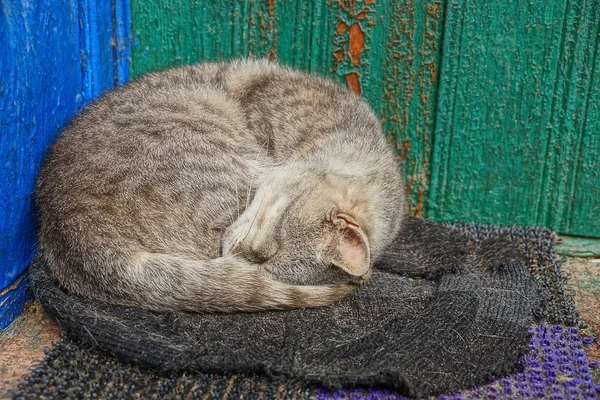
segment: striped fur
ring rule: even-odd
[[[77,294],[114,303],[158,310],[218,311],[248,311],[323,306],[343,298],[356,283],[369,278],[372,265],[399,230],[404,208],[403,189],[399,167],[381,132],[377,118],[363,100],[333,82],[264,61],[243,60],[225,63],[209,63],[150,74],[108,94],[90,106],[65,129],[51,150],[38,181],[36,197],[40,212],[39,249],[52,271],[65,288]]]

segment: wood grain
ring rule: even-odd
[[[56,136],[69,120],[81,110],[83,106],[106,90],[127,79],[123,65],[127,60],[122,59],[119,70],[116,42],[125,45],[128,26],[122,15],[115,15],[115,9],[128,10],[125,2],[94,0],[63,1],[41,0],[34,2],[23,0],[6,0],[1,3],[0,40],[2,52],[0,59],[0,199],[0,292],[22,277],[34,254],[36,241],[36,219],[32,193],[37,173],[46,152]],[[7,317],[0,323],[3,327],[24,306],[20,290],[4,293],[0,305],[0,315]],[[121,23],[121,33],[116,32],[114,23]]]
[[[546,225],[562,233],[600,237],[600,181],[597,101],[592,100],[598,92],[598,75],[597,52],[600,2],[589,0],[578,2],[563,0],[544,1],[530,0],[524,5],[518,2],[508,2],[452,0],[448,4],[445,24],[439,99],[437,110],[428,215],[438,221],[469,221],[504,224]]]

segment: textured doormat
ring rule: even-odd
[[[599,368],[598,363],[588,363],[583,346],[592,342],[593,338],[580,336],[579,329],[572,327],[566,328],[561,326],[541,324],[530,329],[532,336],[528,353],[522,358],[523,370],[495,380],[491,383],[455,394],[434,396],[439,400],[482,399],[490,400],[497,399],[539,399],[562,400],[566,399],[581,400],[587,399],[594,400],[598,398],[600,391],[600,385],[594,385],[590,368]],[[316,392],[315,400],[344,399],[379,399],[400,400],[406,398],[391,390],[371,389],[337,390],[329,390],[322,388]]]
[[[87,301],[64,293],[46,273],[42,262],[32,265],[31,278],[36,297],[64,328],[67,338],[55,344],[45,360],[27,377],[16,397],[98,397],[187,398],[310,398],[395,398],[400,395],[418,395],[463,392],[446,398],[521,398],[525,396],[595,398],[595,389],[576,326],[577,318],[571,297],[565,293],[559,259],[554,252],[555,237],[550,231],[530,228],[500,228],[468,225],[446,226],[412,218],[405,223],[404,233],[384,257],[372,283],[365,285],[339,304],[324,309],[230,315],[158,314]]]

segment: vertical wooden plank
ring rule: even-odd
[[[331,73],[331,40],[335,28],[329,24],[330,7],[324,2],[279,1],[275,0],[224,0],[213,2],[204,2],[196,0],[162,2],[134,0],[132,4],[132,28],[134,36],[131,71],[133,77],[152,71],[183,64],[190,64],[201,61],[220,60],[243,56],[267,57],[295,67],[327,74]]]
[[[131,22],[130,5],[129,0],[112,0],[112,11],[114,27],[113,32],[113,41],[114,47],[113,51],[115,63],[115,72],[116,76],[115,85],[122,85],[129,81],[129,72],[131,60]]]
[[[88,102],[102,93],[108,86],[112,88],[115,78],[115,72],[113,48],[113,25],[112,16],[113,8],[112,1],[94,0],[78,0],[78,17],[79,25],[80,57],[83,87],[84,102]]]
[[[193,38],[189,37],[197,24],[199,2],[189,1],[180,1],[178,7],[174,7],[173,2],[160,2],[156,1],[142,2],[131,1],[132,30],[133,43],[132,52],[132,60],[130,72],[133,77],[159,68],[192,62],[198,59],[199,53],[192,48]],[[183,58],[177,49],[181,47],[185,49]],[[185,13],[179,11],[184,9]],[[164,9],[164,13],[160,11]]]
[[[590,56],[586,64],[589,69],[587,77],[589,88],[584,88],[584,93],[577,94],[584,98],[584,112],[579,115],[583,120],[581,128],[581,143],[574,159],[577,168],[573,168],[575,175],[572,179],[571,196],[564,199],[564,204],[570,208],[563,213],[568,217],[563,220],[563,230],[573,235],[600,237],[600,84],[600,34],[599,7],[590,7],[589,12],[595,14],[595,18],[589,18],[588,22],[591,35],[587,49],[583,54]]]
[[[512,3],[476,2],[462,0],[448,2],[446,18],[439,99],[431,187],[428,212],[436,220],[478,220],[484,222],[497,222],[502,218],[518,223],[531,224],[537,218],[537,212],[522,213],[520,209],[536,210],[537,202],[532,208],[532,194],[539,192],[544,159],[538,149],[544,142],[540,135],[544,128],[541,120],[548,101],[543,89],[552,85],[552,76],[558,56],[556,48],[543,48],[544,36],[556,35],[554,31],[561,23],[546,6],[542,8],[542,20],[546,10],[551,17],[551,21],[536,20],[531,8],[521,9]],[[528,74],[527,59],[540,66],[532,75]],[[525,21],[533,26],[525,31]]]
[[[553,162],[547,169],[546,179],[553,188],[551,202],[547,209],[546,224],[555,227],[559,232],[575,235],[600,237],[600,218],[590,218],[600,212],[600,142],[597,138],[599,130],[591,130],[599,121],[593,113],[598,101],[593,95],[598,93],[598,88],[593,86],[599,81],[594,82],[594,75],[598,76],[600,65],[596,63],[598,43],[600,39],[600,3],[595,0],[569,1],[566,12],[566,23],[559,75],[555,98],[557,99],[552,116],[551,143],[555,144],[552,157],[549,153],[547,158]],[[586,214],[585,218],[573,219],[575,213],[579,215]],[[576,201],[576,191],[582,197]]]
[[[391,2],[383,6],[381,12],[384,38],[378,40],[385,46],[383,53],[376,57],[382,65],[381,71],[377,76],[383,86],[382,97],[380,101],[383,124],[386,133],[405,162],[406,187],[409,200],[409,212],[422,218],[427,207],[426,203],[430,177],[432,144],[434,139],[434,126],[436,110],[441,52],[442,30],[444,11],[444,0],[408,2]]]
[[[25,273],[23,273],[14,280],[10,285],[5,288],[0,290],[0,332],[6,329],[10,324],[14,320],[19,316],[26,302],[30,300],[32,296],[28,289],[28,284]]]
[[[330,23],[335,12],[327,2],[277,1],[274,8],[276,23],[277,35],[276,58],[285,64],[304,70],[330,76],[332,72],[331,46],[335,27]]]
[[[380,115],[389,140],[393,142],[405,164],[411,213],[422,216],[429,183],[429,162],[433,139],[434,115],[437,99],[437,83],[440,57],[443,5],[442,1],[414,2],[399,2],[379,0],[340,0],[331,2],[328,18],[329,27],[325,30],[330,36],[333,25],[332,46],[330,51],[332,64],[331,71],[338,80],[346,84],[357,93],[363,95]],[[301,47],[288,42],[287,47],[297,49]],[[315,18],[309,26],[315,26]]]
[[[0,259],[1,265],[0,290],[9,285],[23,272],[33,256],[35,240],[34,204],[31,194],[37,172],[45,150],[68,119],[79,110],[83,103],[82,86],[79,53],[78,11],[76,6],[68,3],[63,7],[50,0],[35,2],[12,0],[2,2],[2,20],[0,24],[0,41],[3,45],[3,55],[0,59],[0,148],[1,155],[0,182],[0,196],[3,200],[0,205]]]
[[[336,31],[333,54],[335,58],[334,71],[341,82],[345,82],[355,93],[360,94],[373,91],[372,85],[369,85],[370,77],[370,69],[372,68],[371,55],[372,46],[379,46],[374,37],[377,23],[377,13],[375,1],[371,0],[338,0],[333,3],[333,9],[336,14],[335,26]]]
[[[249,47],[250,5],[248,0],[222,0],[210,2],[198,0],[170,0],[166,1],[131,1],[131,8],[133,39],[131,75],[135,77],[148,72],[174,66],[194,63],[203,60],[216,60],[249,55]]]
[[[0,41],[3,45],[3,54],[0,60],[0,196],[3,200],[0,204],[0,328],[6,326],[19,311],[25,298],[23,273],[34,255],[36,239],[36,225],[34,204],[32,194],[37,173],[46,151],[60,130],[75,115],[79,112],[84,104],[114,85],[118,78],[113,57],[112,3],[99,0],[60,1],[42,0],[35,2],[20,0],[6,0],[1,3]]]
[[[598,40],[598,2],[591,0],[583,3],[566,0],[543,1],[531,0],[525,4],[485,1],[454,0],[449,2],[445,32],[435,145],[429,208],[430,217],[446,221],[474,221],[490,223],[547,225],[569,234],[569,207],[580,207],[572,201],[577,159],[593,150],[581,148],[584,119],[590,84],[591,56]],[[600,230],[595,228],[586,234],[600,235]],[[600,198],[592,203],[599,204]]]
[[[258,58],[266,58],[273,59],[276,57],[277,35],[278,31],[276,25],[275,14],[276,0],[258,1],[249,1],[249,14],[248,51],[249,55]]]

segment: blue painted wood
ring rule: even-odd
[[[127,80],[128,44],[128,0],[3,0],[0,4],[0,46],[2,53],[0,60],[0,199],[0,293],[13,284],[22,274],[34,255],[36,239],[36,225],[34,203],[32,195],[37,173],[48,148],[62,128],[88,102],[106,90]],[[15,312],[3,313],[4,304],[16,304],[11,300],[0,304],[0,320],[2,325],[6,325]]]
[[[77,0],[80,26],[79,30],[82,80],[82,85],[84,101],[88,102],[107,89],[114,86],[116,72],[113,45],[113,14],[111,1],[95,0]]]
[[[24,271],[11,285],[0,291],[0,331],[5,330],[15,318],[16,319],[21,312],[26,302],[32,298],[32,293],[28,290],[27,271]]]
[[[115,17],[115,41],[116,45],[115,50],[115,56],[117,72],[116,77],[116,85],[124,85],[130,78],[129,72],[131,63],[131,17],[129,0],[117,1],[113,0],[112,4],[114,8],[113,13]]]

